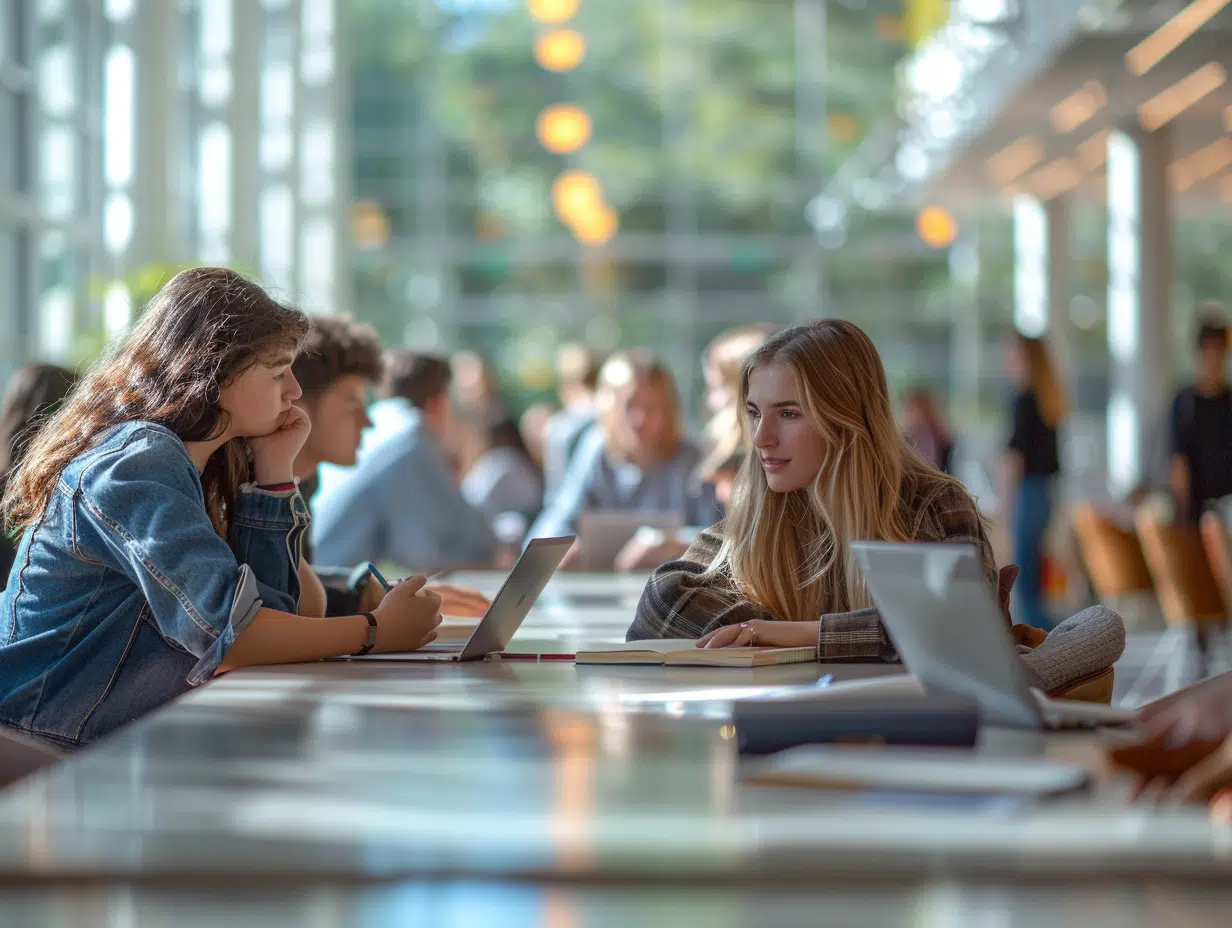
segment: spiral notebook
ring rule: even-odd
[[[630,642],[617,642],[597,648],[579,650],[576,655],[576,664],[621,664],[750,668],[777,665],[812,662],[816,660],[817,652],[815,647],[747,647],[700,649],[696,647],[696,641],[689,639],[664,639]]]

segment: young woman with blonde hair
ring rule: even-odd
[[[1020,569],[1018,591],[1022,621],[1045,631],[1051,629],[1054,623],[1043,605],[1043,547],[1055,500],[1056,480],[1060,472],[1058,431],[1066,415],[1066,397],[1044,340],[1015,333],[1006,341],[1006,367],[1017,388],[1012,409],[1012,431],[1007,444],[1003,478],[1014,559]]]
[[[413,649],[435,637],[441,598],[423,591],[423,577],[398,584],[371,613],[320,619],[299,616],[301,543],[309,515],[294,479],[294,462],[311,429],[291,365],[309,330],[307,317],[272,300],[257,284],[223,268],[196,268],[179,273],[151,300],[133,331],[101,360],[40,430],[5,488],[3,504],[8,526],[22,537],[0,606],[0,723],[64,748],[86,744],[206,681],[218,671],[247,665],[305,661],[358,652]]]
[[[580,514],[588,510],[599,510],[678,514],[685,525],[709,525],[720,516],[711,486],[702,483],[695,477],[701,454],[684,436],[675,379],[663,363],[643,350],[614,353],[601,368],[596,396],[597,424],[581,441],[560,489],[532,530],[532,537],[573,534]]]
[[[883,366],[872,342],[859,327],[843,320],[823,320],[791,327],[769,339],[744,365],[740,385],[741,407],[753,448],[739,472],[725,522],[702,534],[682,559],[658,568],[644,592],[628,638],[699,638],[699,646],[770,645],[778,646],[817,645],[820,660],[892,660],[895,656],[852,555],[850,543],[857,540],[955,542],[975,545],[981,553],[989,586],[996,589],[997,577],[992,551],[976,505],[958,482],[934,469],[906,444],[895,420]]]

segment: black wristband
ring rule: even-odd
[[[377,622],[375,616],[369,612],[361,613],[368,623],[368,629],[367,640],[364,646],[358,651],[351,656],[362,656],[367,654],[372,650],[376,643],[377,627]]]

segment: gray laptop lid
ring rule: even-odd
[[[575,535],[553,538],[532,539],[505,580],[481,621],[459,653],[459,660],[473,660],[505,649],[557,569],[561,561],[574,542]]]
[[[899,544],[861,542],[851,545],[887,631],[906,665],[929,689],[976,699],[987,723],[1040,729],[1043,721],[1002,616],[984,578],[981,562],[973,546],[950,544]]]
[[[585,510],[579,515],[577,528],[580,541],[582,566],[591,570],[610,571],[617,556],[642,525],[671,533],[683,527],[683,519],[679,513],[645,512],[617,510]]]

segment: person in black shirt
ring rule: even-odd
[[[1008,442],[1005,466],[1005,497],[1008,507],[1014,559],[1019,568],[1018,589],[1020,621],[1048,631],[1055,624],[1043,605],[1043,546],[1054,505],[1057,477],[1060,472],[1058,429],[1064,417],[1066,400],[1045,343],[1042,339],[1015,335],[1007,344],[1006,366],[1017,387],[1012,410],[1012,432]]]
[[[1170,481],[1181,521],[1197,522],[1207,502],[1232,494],[1232,396],[1225,370],[1228,353],[1228,328],[1223,322],[1212,319],[1201,325],[1197,341],[1196,384],[1179,392],[1173,404],[1171,416],[1171,450]]]

